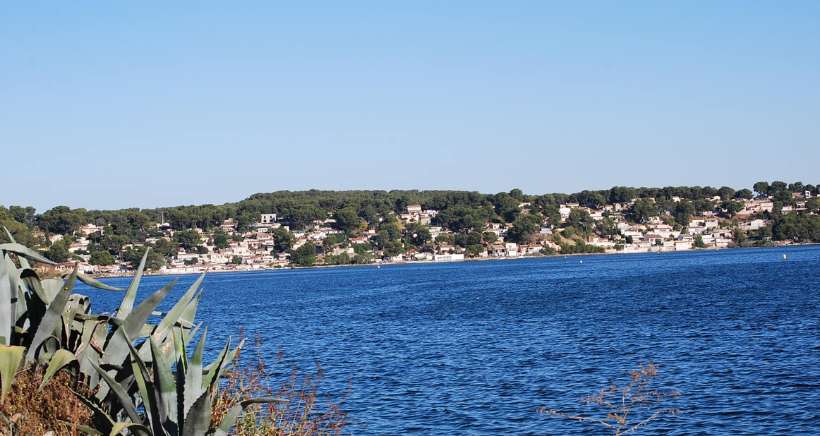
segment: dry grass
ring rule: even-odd
[[[236,369],[228,373],[215,404],[212,422],[219,422],[228,410],[233,406],[244,400],[261,397],[276,398],[277,402],[253,405],[247,408],[236,424],[233,433],[239,436],[330,435],[341,434],[345,424],[345,415],[336,403],[323,403],[319,401],[318,389],[322,374],[321,368],[312,376],[302,376],[294,370],[286,382],[276,381],[267,370],[265,360],[258,354],[248,360],[237,355],[238,363]]]
[[[555,409],[541,408],[539,412],[550,416],[564,418],[580,422],[586,422],[598,424],[610,430],[613,434],[618,436],[635,432],[645,427],[655,420],[663,416],[673,416],[681,413],[678,409],[666,407],[663,404],[667,399],[681,395],[676,391],[661,391],[650,387],[658,373],[658,368],[650,362],[630,372],[630,381],[622,387],[614,384],[600,390],[595,394],[585,397],[583,401],[586,405],[598,408],[602,412],[597,416],[583,416],[579,414],[570,414]]]
[[[52,378],[42,391],[38,390],[43,374],[43,370],[30,367],[17,373],[11,390],[0,408],[0,435],[41,435],[51,432],[56,435],[68,435],[73,436],[83,434],[78,429],[78,425],[91,425],[91,411],[70,391],[73,389],[90,395],[88,388],[75,382],[69,373],[62,371]]]

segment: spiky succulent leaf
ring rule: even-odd
[[[155,341],[159,343],[163,342],[170,329],[177,323],[185,312],[191,302],[205,277],[203,272],[185,293],[167,313],[157,326],[152,336]]]
[[[243,408],[240,404],[236,404],[228,410],[219,424],[217,428],[213,430],[211,434],[214,436],[227,436],[239,417],[243,409]]]
[[[62,313],[68,300],[69,294],[75,283],[77,266],[74,272],[65,283],[62,289],[48,306],[47,310],[30,343],[26,357],[26,361],[33,362],[36,354],[43,343],[62,322]]]
[[[145,363],[140,357],[139,353],[132,344],[129,338],[125,337],[124,343],[126,343],[130,354],[131,367],[143,405],[154,435],[159,435],[166,434],[163,425],[166,420],[164,404],[162,406],[162,399],[152,379],[151,374]],[[126,335],[121,331],[117,331],[116,335]]]
[[[208,365],[203,373],[202,385],[203,389],[208,390],[215,380],[218,380],[218,374],[226,357],[229,352],[230,342],[230,338],[228,338],[224,347],[215,361]]]
[[[138,435],[151,436],[151,430],[143,425],[127,422],[116,422],[108,436],[129,435]]]
[[[169,365],[165,359],[163,354],[154,340],[149,337],[152,361],[153,379],[165,407],[165,414],[171,422],[178,424],[177,420],[176,399],[176,388],[174,378]]]
[[[114,291],[118,292],[123,290],[123,289],[108,285],[97,280],[81,272],[79,272],[77,276],[78,280],[87,285],[99,289],[109,291]]]
[[[21,346],[16,346],[0,345],[0,404],[2,404],[5,397],[11,388],[15,374],[23,358],[25,348]]]
[[[147,247],[145,252],[142,257],[134,276],[126,291],[126,293],[116,313],[117,318],[124,320],[131,313],[136,297],[137,292],[144,270],[147,257],[149,253],[150,247]]]
[[[15,320],[12,314],[12,292],[10,275],[13,274],[4,259],[0,259],[0,344],[8,345],[12,345],[12,333]],[[15,297],[16,299],[16,290]]]
[[[103,363],[108,364],[121,365],[128,354],[128,346],[124,338],[135,338],[139,336],[145,323],[153,311],[163,300],[174,285],[176,281],[172,281],[146,299],[134,310],[127,317],[116,330],[123,330],[124,335],[113,334],[107,345],[102,359]]]
[[[182,436],[198,436],[207,434],[210,424],[210,420],[212,411],[212,407],[210,395],[206,392],[201,395],[194,403],[185,417]]]
[[[38,390],[42,390],[54,375],[61,369],[74,362],[77,360],[75,354],[65,349],[58,349],[53,355],[50,360]]]
[[[0,244],[0,251],[10,252],[28,259],[33,261],[47,264],[54,265],[55,263],[34,250],[31,249],[21,244],[12,242],[8,243]]]
[[[100,431],[104,434],[110,434],[116,422],[98,403],[78,392],[72,389],[71,392],[92,411],[92,419],[96,430]]]
[[[192,357],[189,362],[188,370],[186,373],[184,401],[184,410],[186,415],[196,399],[204,393],[203,382],[203,371],[202,366],[204,347],[207,335],[207,326],[200,337]]]
[[[104,370],[95,363],[91,362],[92,366],[106,382],[119,401],[119,404],[126,413],[133,423],[140,423],[141,421],[139,414],[138,414],[129,394],[122,385],[118,382]]]

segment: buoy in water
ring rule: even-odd
[[[788,259],[786,254],[781,255],[783,256],[783,260],[787,260]]]

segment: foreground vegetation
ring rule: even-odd
[[[147,257],[147,250],[116,312],[112,314],[92,314],[90,298],[72,292],[77,281],[111,292],[123,291],[99,282],[75,270],[63,277],[41,278],[34,266],[53,263],[35,251],[15,242],[12,234],[6,232],[9,243],[0,244],[0,418],[0,433],[5,434],[43,434],[49,430],[57,434],[226,435],[239,419],[245,434],[309,434],[337,432],[343,424],[343,415],[337,411],[328,415],[319,413],[314,388],[288,385],[276,392],[247,388],[251,373],[256,387],[260,387],[267,374],[257,365],[255,372],[249,373],[234,365],[243,343],[231,348],[230,338],[214,361],[206,364],[203,359],[207,330],[195,322],[204,275],[200,277],[166,313],[155,311],[172,289],[173,281],[137,304],[136,297]],[[291,396],[315,400],[309,403],[290,403]],[[268,404],[270,413],[259,413],[258,404]],[[288,415],[276,414],[276,410],[288,410]]]
[[[566,419],[580,423],[590,423],[604,428],[616,436],[634,433],[650,425],[659,418],[675,416],[679,414],[681,410],[667,405],[667,400],[677,397],[681,394],[674,390],[662,390],[654,388],[653,384],[658,374],[658,368],[654,363],[650,362],[629,372],[629,381],[620,385],[614,383],[583,399],[583,403],[592,411],[588,414],[581,414],[569,413],[556,409],[544,408],[539,409],[540,414]]]

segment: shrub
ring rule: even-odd
[[[585,416],[578,414],[571,414],[554,409],[544,408],[539,409],[539,413],[571,420],[596,424],[604,427],[617,436],[634,432],[648,425],[653,421],[663,416],[674,416],[680,413],[678,409],[664,406],[664,401],[669,398],[679,396],[679,392],[673,390],[665,391],[654,389],[651,386],[658,373],[657,366],[650,362],[629,372],[630,382],[620,386],[613,384],[595,393],[584,398],[585,405],[597,408],[602,412],[597,416]]]

